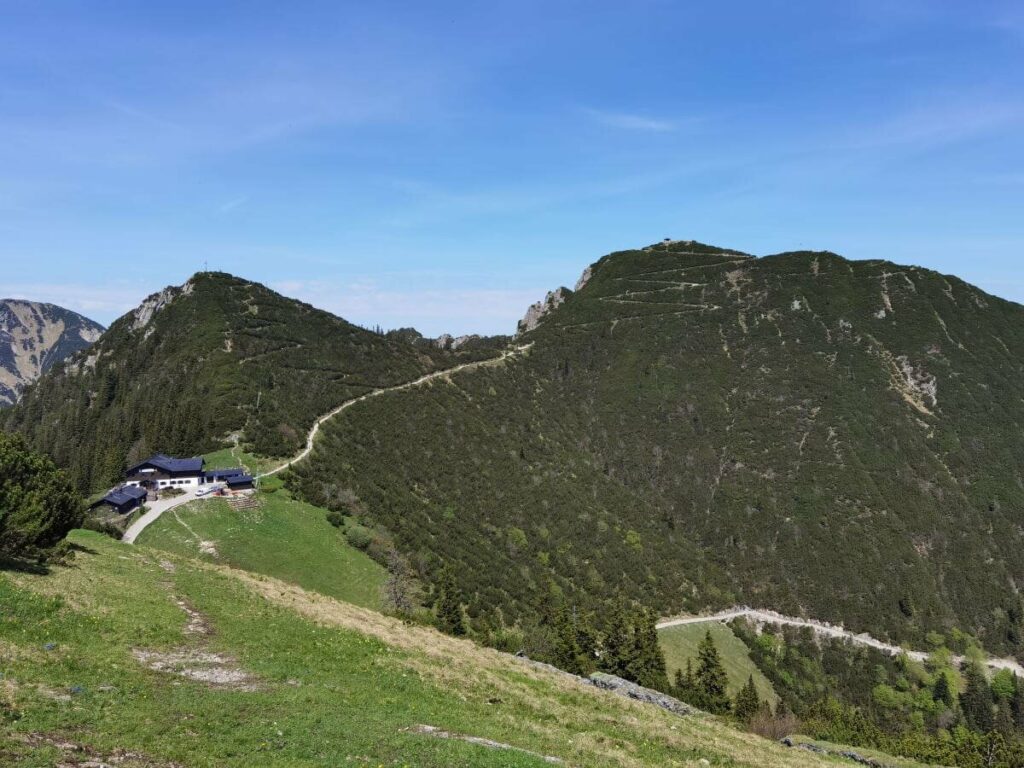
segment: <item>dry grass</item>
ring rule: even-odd
[[[565,744],[567,738],[576,757],[591,761],[596,757],[624,766],[641,766],[647,764],[635,754],[638,742],[655,740],[683,753],[696,747],[719,754],[724,761],[739,765],[797,768],[835,764],[827,758],[786,748],[734,728],[708,716],[682,717],[581,684],[572,677],[536,668],[522,659],[420,626],[412,626],[383,615],[310,592],[277,580],[221,566],[210,566],[245,583],[270,602],[285,607],[324,626],[334,626],[363,633],[410,654],[404,662],[418,674],[470,701],[496,699],[513,704],[509,725],[524,728],[554,742]],[[607,738],[605,725],[633,732],[630,739]],[[523,719],[523,709],[537,716]]]

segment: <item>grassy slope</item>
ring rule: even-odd
[[[349,545],[342,534],[325,520],[325,510],[292,499],[286,490],[260,494],[263,507],[253,510],[233,511],[224,500],[210,499],[191,503],[163,516],[143,532],[137,543],[185,555],[193,556],[280,578],[326,595],[367,607],[378,607],[384,576],[383,569],[365,554]],[[213,542],[218,556],[199,553],[199,541]]]
[[[0,574],[0,666],[0,716],[8,719],[0,734],[0,762],[27,767],[54,765],[59,756],[57,746],[27,746],[30,733],[74,742],[104,756],[119,748],[143,753],[158,767],[171,760],[190,766],[417,765],[540,766],[540,758],[404,732],[411,725],[428,724],[560,757],[575,766],[696,765],[702,758],[721,766],[809,766],[829,764],[816,756],[786,749],[704,718],[681,718],[532,669],[519,660],[274,581],[141,547],[132,548],[97,534],[76,531],[71,540],[83,548],[73,567],[44,576],[21,573]],[[133,658],[132,649],[171,651],[186,648],[221,653],[255,678],[256,691],[226,690],[145,668]],[[209,626],[208,635],[187,635],[182,603],[200,614]]]
[[[281,461],[263,457],[259,457],[235,447],[231,447],[204,454],[207,470],[241,467],[252,473],[262,472],[277,465]]]
[[[726,625],[716,623],[677,626],[659,630],[659,639],[665,655],[670,677],[675,675],[675,669],[685,669],[687,659],[692,659],[696,665],[697,649],[706,632],[710,630],[728,676],[730,695],[734,696],[752,675],[761,698],[769,701],[774,705],[778,698],[770,682],[751,660],[746,646]]]

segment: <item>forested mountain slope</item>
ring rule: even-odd
[[[168,288],[147,298],[141,306],[117,320],[95,345],[58,366],[25,393],[21,403],[5,415],[7,429],[25,433],[36,447],[49,453],[70,472],[80,489],[96,489],[117,480],[125,464],[154,451],[190,455],[221,446],[236,432],[257,454],[283,456],[298,450],[315,418],[344,400],[375,388],[405,381],[468,356],[490,354],[486,349],[450,352],[429,343],[414,344],[394,335],[387,337],[353,325],[326,312],[278,294],[261,285],[221,273],[196,274],[184,286]]]
[[[15,299],[1,299],[0,304],[0,407],[14,403],[23,389],[56,363],[95,342],[103,332],[103,327],[82,315],[52,304]]]
[[[850,262],[830,253],[789,253],[757,259],[700,244],[677,242],[608,255],[587,270],[575,293],[563,289],[536,311],[520,342],[534,344],[527,355],[420,390],[378,397],[325,426],[317,451],[294,471],[291,482],[316,503],[345,507],[365,521],[387,529],[428,579],[442,560],[453,560],[478,623],[531,615],[554,585],[580,604],[621,592],[665,612],[741,602],[812,616],[901,641],[953,625],[977,634],[993,652],[1021,651],[1021,612],[1017,586],[1024,577],[1024,398],[1024,308],[930,271],[878,261]]]

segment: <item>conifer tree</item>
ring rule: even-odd
[[[440,571],[438,582],[438,597],[436,602],[437,622],[438,628],[445,633],[457,636],[466,635],[466,628],[462,608],[462,597],[455,580],[454,573],[450,565],[446,564]]]
[[[966,724],[973,730],[984,733],[992,730],[994,723],[992,694],[983,669],[978,664],[970,663],[965,671],[965,688],[960,697],[960,702]]]
[[[676,670],[674,680],[674,695],[678,698],[688,703],[698,705],[698,698],[692,660],[693,659],[687,658],[685,668],[680,668]]]
[[[589,674],[594,671],[598,645],[597,634],[594,628],[592,614],[578,612],[574,606],[572,612],[576,641],[580,652],[579,663],[579,673],[585,675]]]
[[[954,697],[951,689],[948,675],[944,672],[940,672],[936,679],[933,690],[933,701],[941,703],[948,708],[952,708],[954,704]]]
[[[1015,727],[1019,729],[1024,729],[1024,685],[1020,679],[1015,674],[1014,679],[1015,686],[1014,693],[1010,700],[1010,711]]]
[[[563,603],[556,611],[553,621],[554,638],[553,661],[554,665],[573,674],[582,674],[581,659],[582,653],[577,640],[576,629],[568,608]]]
[[[698,661],[695,673],[695,680],[698,706],[714,714],[723,714],[729,711],[731,705],[727,693],[727,677],[719,655],[709,629],[698,647]]]
[[[761,704],[756,687],[753,680],[752,675],[750,675],[747,682],[739,692],[736,697],[733,708],[734,715],[742,722],[747,723],[754,717],[761,708]]]
[[[607,628],[604,634],[600,664],[601,669],[607,673],[624,677],[631,664],[635,649],[630,626],[624,605],[620,601],[611,606]]]
[[[660,690],[668,689],[668,681],[664,655],[658,640],[655,616],[649,611],[644,610],[636,613],[633,635],[633,651],[631,660],[627,668],[627,678],[643,686]]]
[[[788,717],[792,714],[783,699],[779,698],[775,706],[773,715],[777,719],[782,719]]]

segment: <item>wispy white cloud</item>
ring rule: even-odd
[[[602,110],[590,108],[584,108],[583,112],[593,121],[606,126],[620,129],[645,132],[668,132],[675,131],[685,123],[690,121],[683,121],[652,117],[647,115],[634,113]]]
[[[249,201],[249,197],[246,194],[227,201],[218,208],[218,212],[221,214],[225,214],[243,206]]]

